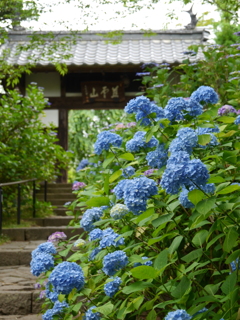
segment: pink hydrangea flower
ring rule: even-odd
[[[65,240],[67,237],[65,233],[63,232],[58,231],[52,234],[48,237],[48,242],[56,242],[60,240]]]
[[[72,190],[74,191],[78,191],[78,190],[83,188],[87,185],[85,183],[76,181],[76,182],[73,183]]]

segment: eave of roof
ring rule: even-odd
[[[91,32],[67,32],[63,31],[55,32],[10,31],[8,41],[2,46],[1,50],[9,49],[9,54],[7,57],[7,63],[12,64],[26,65],[29,61],[30,56],[38,66],[48,66],[52,64],[48,57],[44,57],[44,52],[47,52],[52,42],[66,44],[68,52],[72,57],[63,57],[64,52],[64,48],[59,48],[51,54],[51,58],[55,61],[65,63],[69,66],[96,65],[102,65],[133,64],[137,65],[151,62],[160,63],[167,62],[171,64],[176,63],[181,63],[185,57],[182,53],[187,50],[190,45],[199,45],[204,43],[208,38],[209,32],[204,29],[198,29],[191,30],[177,30],[151,31],[151,35],[143,31],[124,31],[121,36],[112,38],[107,37],[107,31]],[[28,45],[32,36],[43,36],[44,41],[37,47],[31,48],[25,51],[18,52],[18,47]],[[196,56],[190,57],[190,61],[193,62],[202,58],[201,50]],[[117,45],[110,42],[117,40]],[[70,46],[70,39],[74,41]]]

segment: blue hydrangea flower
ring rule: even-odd
[[[135,174],[135,169],[131,166],[129,166],[124,169],[122,169],[122,176],[126,178],[128,178]]]
[[[32,254],[32,258],[36,257],[36,255],[43,253],[52,254],[56,254],[57,252],[55,247],[53,243],[49,242],[45,242],[45,243],[40,244],[36,249],[32,251],[31,256]]]
[[[165,189],[168,194],[177,194],[182,186],[187,183],[186,177],[185,174],[185,164],[186,166],[185,162],[174,165],[168,166],[164,172],[162,176],[162,178],[160,184],[163,189]]]
[[[167,150],[165,149],[164,144],[159,144],[155,151],[150,151],[152,152],[147,153],[146,159],[148,163],[149,166],[153,168],[160,168],[167,164],[166,163],[168,158]]]
[[[103,232],[101,240],[99,244],[99,248],[102,249],[103,249],[110,246],[114,246],[116,247],[124,244],[124,238],[122,237],[116,241],[116,240],[119,236],[119,234],[115,233],[113,229],[112,228],[108,228],[104,230],[103,231]]]
[[[120,219],[124,216],[129,212],[129,210],[126,205],[122,204],[116,204],[115,207],[114,205],[110,211],[110,216],[115,220]]]
[[[125,204],[128,208],[133,214],[138,215],[142,213],[140,212],[146,211],[147,201],[150,197],[157,194],[158,190],[157,185],[155,181],[146,177],[138,177],[140,178],[135,178],[129,181],[125,187],[124,190],[124,196],[123,194],[124,202]]]
[[[82,289],[84,285],[84,281],[85,281],[83,272],[81,268],[77,263],[64,261],[56,266],[52,272],[49,277],[49,281],[52,285],[55,292],[64,294],[68,294],[73,290],[71,289],[76,288],[78,291]]]
[[[97,240],[101,239],[103,235],[103,231],[101,229],[97,228],[93,229],[89,234],[89,239],[90,241]]]
[[[192,93],[191,98],[192,99],[197,101],[198,102],[203,102],[207,103],[216,104],[217,103],[219,99],[218,95],[213,88],[212,88],[208,86],[200,86],[197,90]]]
[[[52,309],[47,310],[42,316],[42,319],[45,320],[52,320],[55,315],[58,315],[62,313],[64,308],[68,308],[69,306],[65,301],[61,302],[60,301],[56,301]]]
[[[89,256],[88,260],[91,261],[93,261],[94,260],[96,256],[101,250],[98,246],[97,248],[93,249]]]
[[[158,140],[154,137],[151,138],[149,142],[146,143],[145,140],[146,132],[140,131],[138,131],[133,137],[133,138],[126,143],[126,150],[130,151],[131,152],[138,152],[143,148],[152,148],[157,146],[158,144]]]
[[[49,281],[46,285],[45,296],[48,298],[53,302],[54,302],[58,301],[58,293],[50,291],[49,286]]]
[[[195,131],[192,129],[188,127],[183,128],[179,129],[176,135],[176,136],[185,146],[190,147],[192,148],[196,146],[198,142],[198,137]]]
[[[77,172],[83,169],[89,165],[89,163],[88,159],[82,159],[79,163],[76,169]]]
[[[167,166],[166,169],[163,174],[162,177],[160,184],[163,189],[165,189],[168,194],[177,194],[179,191],[180,187],[181,187],[188,182],[187,181],[185,174],[185,168],[188,163],[189,163],[190,159],[189,155],[186,151],[182,151],[178,152],[172,153],[167,162]]]
[[[193,117],[195,117],[201,115],[203,112],[203,106],[198,102],[197,101],[190,98],[191,99],[188,99],[184,100],[186,101],[186,105],[185,109],[186,113]]]
[[[213,128],[205,128],[199,127],[195,130],[198,135],[209,134],[211,137],[211,139],[209,143],[206,146],[198,145],[202,148],[207,148],[209,146],[214,146],[219,144],[219,143],[215,135],[213,135],[213,132],[218,132],[216,133],[220,132],[220,130],[217,126]]]
[[[230,264],[232,272],[233,272],[240,269],[240,265],[239,258],[237,258],[237,259],[231,262]]]
[[[125,112],[129,114],[136,113],[139,111],[145,112],[146,114],[148,113],[150,108],[151,102],[147,97],[143,96],[140,96],[130,100],[127,104],[124,109]]]
[[[239,125],[240,123],[240,115],[238,115],[234,122],[234,124]]]
[[[172,141],[169,147],[169,151],[172,153],[176,153],[180,151],[185,151],[189,153],[190,155],[192,152],[192,148],[196,146],[197,146],[198,141],[198,137],[196,133],[193,129],[186,127],[185,128],[179,129],[175,139],[173,140]]]
[[[112,297],[116,294],[115,293],[119,290],[119,287],[122,282],[120,277],[116,277],[111,279],[113,280],[109,282],[104,285],[104,291],[107,296]]]
[[[60,302],[61,301],[56,301],[53,307],[54,311],[58,313],[57,314],[61,312],[63,309],[64,308],[68,308],[69,306],[67,302],[66,301]]]
[[[124,268],[128,263],[128,258],[125,252],[120,250],[119,250],[112,253],[107,254],[104,258],[103,261],[103,269],[102,269],[105,274],[109,276],[113,276],[116,272]]]
[[[86,231],[90,231],[95,228],[94,227],[93,223],[100,220],[100,219],[103,214],[103,212],[101,208],[95,207],[90,209],[89,209],[85,211],[80,222],[80,226]]]
[[[220,132],[220,130],[218,126],[216,126],[212,128],[210,127],[199,127],[196,129],[196,133],[199,135],[211,133],[216,133]]]
[[[149,260],[150,261],[148,261],[141,263],[140,262],[134,263],[134,267],[142,266],[143,265],[148,266],[152,266],[153,262]],[[144,256],[143,258],[142,256],[142,260],[148,260],[149,258]]]
[[[94,152],[99,155],[101,154],[103,150],[110,150],[108,149],[112,146],[111,145],[118,147],[120,147],[122,143],[122,139],[121,136],[115,133],[113,133],[109,131],[104,131],[100,133],[99,133],[97,137],[97,140],[94,145]]]
[[[194,206],[194,205],[188,198],[189,189],[188,191],[184,186],[182,190],[182,191],[179,196],[179,201],[183,207],[188,208],[193,208]]]
[[[117,199],[122,199],[124,195],[124,191],[127,185],[130,180],[126,179],[121,180],[118,184],[117,184],[113,190],[113,191],[115,194]]]
[[[83,320],[98,320],[102,319],[100,317],[100,313],[91,311],[97,307],[95,306],[91,307],[86,311],[86,312],[83,318]]]
[[[179,98],[171,98],[168,102],[164,110],[165,116],[165,117],[171,121],[180,120],[184,119],[183,113],[182,111],[187,108],[187,103],[185,99],[181,97],[177,97]]]
[[[170,312],[169,312],[165,318],[165,320],[190,320],[192,318],[186,311],[182,309],[178,309],[178,310]]]
[[[187,185],[191,185],[193,184],[198,186],[206,184],[208,179],[209,179],[209,175],[207,167],[202,163],[200,159],[193,159],[192,161],[191,159],[185,168],[184,172],[187,180]]]
[[[188,153],[185,151],[181,151],[179,152],[171,153],[171,154],[168,160],[167,161],[167,167],[171,166],[172,165],[174,166],[180,163],[184,163],[185,164],[190,161],[190,157]]]
[[[36,255],[35,255],[30,262],[31,272],[34,276],[38,276],[42,273],[47,271],[54,267],[54,260],[52,255],[47,253],[40,253]]]
[[[197,315],[205,312],[209,310],[205,307],[203,308],[202,309],[198,311],[194,314],[193,315],[192,317],[198,316]]]

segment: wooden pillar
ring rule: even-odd
[[[68,149],[68,110],[66,109],[59,109],[59,122],[58,133],[59,145],[63,147],[64,151]],[[58,183],[67,183],[67,171],[65,170],[61,170],[61,176],[58,177],[57,180]]]

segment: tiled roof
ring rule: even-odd
[[[44,40],[39,45],[35,45],[27,50],[18,51],[18,46],[25,46],[29,44],[30,38],[33,33],[27,31],[15,32],[10,32],[8,41],[0,48],[0,56],[4,49],[9,49],[9,53],[6,58],[8,64],[13,64],[24,65],[29,62],[29,58],[34,60],[38,65],[43,66],[50,65],[49,56],[53,61],[64,62],[69,66],[98,65],[135,64],[135,65],[152,62],[159,63],[167,62],[171,64],[176,63],[181,63],[184,58],[183,52],[187,50],[190,45],[197,45],[201,44],[208,39],[209,32],[203,29],[195,29],[193,30],[178,30],[154,31],[155,35],[148,36],[140,31],[124,32],[120,41],[116,44],[111,43],[111,41],[106,41],[106,32],[94,32],[78,33],[73,36],[66,32],[56,32],[52,33],[54,41],[55,40],[62,40],[61,44],[52,50],[51,44],[53,40]],[[197,56],[191,57],[191,61],[202,59],[202,54],[200,51]],[[63,47],[65,48],[64,54],[70,54],[70,57],[62,57]],[[44,53],[47,53],[50,48],[51,53],[48,57],[44,57]],[[71,45],[69,39],[74,36],[75,41]],[[34,33],[47,36],[47,32],[43,33]]]

